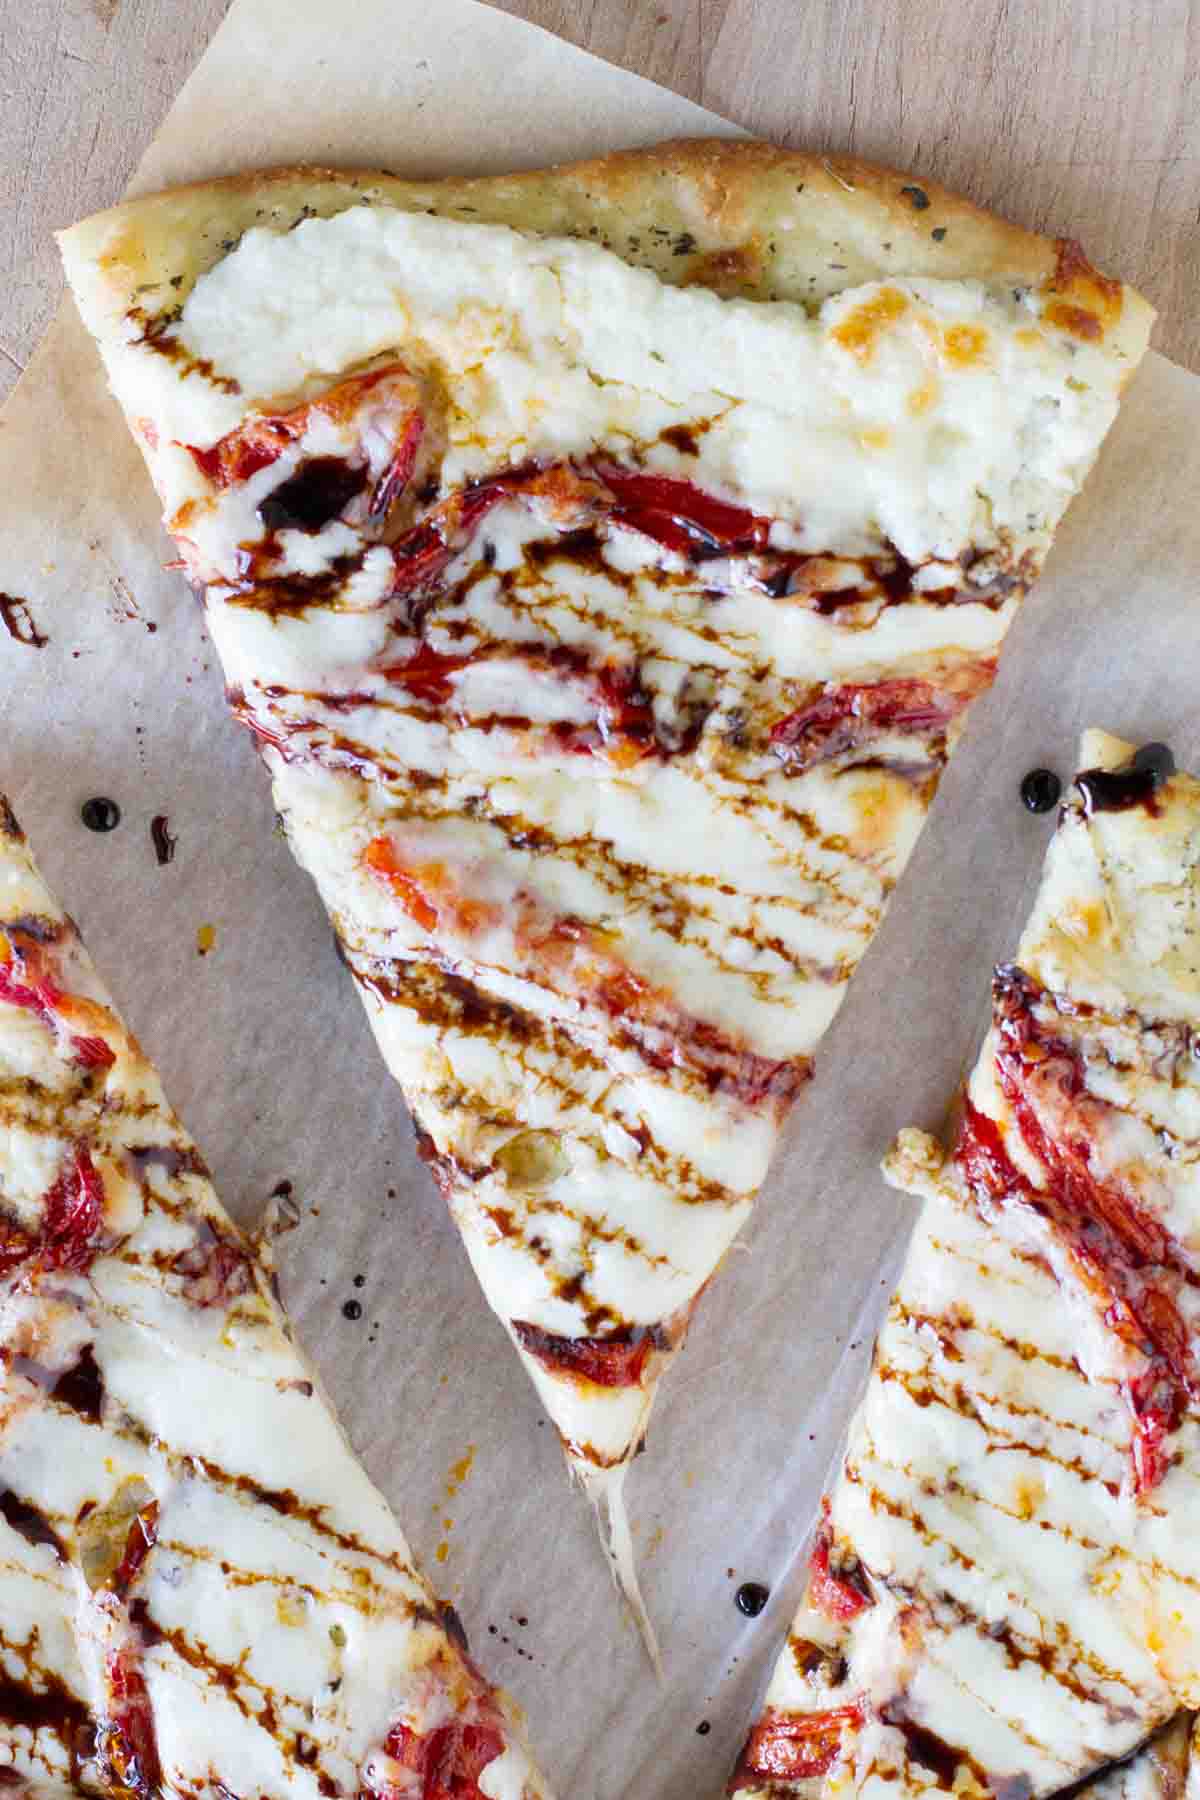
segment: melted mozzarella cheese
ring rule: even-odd
[[[0,1342],[4,1349],[0,1438],[0,1653],[13,1698],[0,1721],[0,1763],[40,1795],[118,1791],[104,1761],[128,1726],[128,1695],[144,1691],[162,1778],[146,1763],[144,1777],[166,1796],[222,1791],[316,1800],[321,1792],[370,1792],[363,1774],[397,1724],[425,1735],[461,1714],[503,1730],[506,1746],[487,1767],[492,1800],[532,1800],[546,1792],[499,1701],[457,1656],[388,1507],[353,1456],[272,1296],[268,1264],[236,1234],[149,1067],[108,1006],[73,929],[42,884],[22,841],[0,830],[0,963],[16,985],[0,988],[0,1058],[5,1136],[0,1136],[0,1202],[31,1238],[27,1258],[7,1265],[0,1286]],[[39,1250],[56,1232],[52,1190],[84,1154],[98,1175],[99,1215],[85,1232],[77,1219],[68,1256]],[[82,1067],[71,1031],[83,995],[92,1037],[107,1046],[112,1066]],[[42,959],[56,1000],[49,1010],[27,1002],[24,958]],[[116,1579],[132,1532],[145,1530],[149,1548],[129,1579]],[[124,1694],[112,1671],[115,1658],[126,1671]]]

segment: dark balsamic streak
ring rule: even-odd
[[[339,1530],[323,1518],[325,1507],[304,1503],[292,1489],[270,1489],[260,1484],[247,1474],[226,1471],[210,1459],[197,1455],[191,1459],[200,1474],[229,1491],[241,1494],[253,1503],[262,1505],[284,1517],[295,1518],[343,1549],[366,1557],[402,1574],[407,1574],[407,1570],[394,1554],[383,1554],[352,1533]]]
[[[0,1514],[12,1529],[27,1542],[34,1546],[45,1545],[51,1548],[60,1562],[68,1561],[68,1553],[60,1536],[41,1511],[29,1502],[23,1499],[9,1488],[0,1495]]]
[[[1016,1418],[1031,1417],[1040,1422],[1046,1422],[1051,1416],[1033,1405],[1024,1405],[1012,1399],[998,1402],[996,1397],[976,1392],[972,1394],[962,1382],[939,1379],[930,1372],[930,1379],[921,1382],[915,1371],[882,1361],[877,1365],[876,1377],[881,1383],[896,1382],[901,1386],[913,1405],[922,1410],[936,1405],[955,1413],[988,1431],[985,1407],[991,1404],[1001,1404]],[[1084,1482],[1100,1481],[1115,1496],[1117,1489],[1087,1466],[1082,1457],[1069,1458],[1057,1455],[1043,1445],[1030,1441],[1009,1440],[1009,1448],[1020,1448],[1031,1456],[1063,1468],[1076,1475]],[[1091,1435],[1077,1427],[1078,1435]]]
[[[1067,1691],[1083,1706],[1103,1706],[1113,1723],[1127,1715],[1119,1704],[1105,1700],[1105,1691],[1121,1681],[1117,1673],[1090,1654],[1077,1642],[1047,1643],[1024,1639],[1008,1620],[990,1621],[943,1587],[936,1596],[938,1609],[951,1611],[957,1623],[1002,1646],[1007,1663],[1014,1669],[1036,1662],[1046,1677]],[[938,1542],[957,1564],[967,1572],[975,1568],[975,1561],[950,1539],[933,1530],[919,1510],[909,1506],[871,1485],[864,1489],[871,1509],[907,1523],[929,1548]],[[912,1604],[921,1604],[920,1590],[891,1578],[885,1583],[893,1595]],[[1096,1678],[1091,1686],[1081,1676],[1084,1669]],[[852,1471],[851,1479],[861,1481],[860,1473]],[[964,1491],[956,1485],[956,1494]]]
[[[939,1786],[945,1789],[953,1789],[960,1769],[968,1771],[973,1777],[977,1791],[993,1794],[996,1800],[1027,1800],[1032,1793],[1032,1784],[1027,1777],[1021,1776],[996,1780],[967,1750],[951,1744],[909,1716],[902,1700],[897,1699],[880,1707],[880,1718],[904,1737],[908,1758],[934,1775]]]
[[[89,1423],[99,1424],[102,1418],[105,1389],[102,1375],[96,1362],[91,1345],[86,1345],[74,1366],[56,1379],[51,1375],[50,1391],[55,1401],[73,1411]]]
[[[34,1733],[45,1730],[53,1734],[70,1750],[74,1765],[79,1747],[89,1741],[93,1726],[92,1717],[84,1701],[70,1690],[52,1670],[40,1669],[39,1674],[45,1686],[40,1689],[0,1675],[0,1722],[7,1726],[24,1727]]]
[[[1076,785],[1083,798],[1085,816],[1090,818],[1101,812],[1118,812],[1143,807],[1153,815],[1157,814],[1156,794],[1160,784],[1152,770],[1130,767],[1111,771],[1098,768],[1081,772],[1076,778]]]
[[[890,543],[879,556],[860,560],[865,583],[837,591],[808,593],[804,585],[804,567],[824,559],[819,553],[771,551],[759,534],[766,521],[754,520],[750,540],[710,531],[687,511],[671,511],[668,497],[655,504],[622,500],[623,480],[600,522],[528,544],[524,556],[530,570],[561,559],[593,567],[608,580],[631,589],[635,576],[605,561],[602,548],[613,527],[629,526],[660,546],[683,554],[691,566],[683,572],[658,569],[658,582],[690,584],[706,561],[729,558],[746,563],[749,585],[777,598],[803,596],[815,612],[830,617],[871,597],[886,606],[917,603],[928,605],[980,604],[998,607],[1026,587],[1034,571],[1021,568],[976,586],[969,583],[969,570],[980,553],[968,553],[961,563],[968,585],[914,593],[916,569]],[[271,567],[282,555],[276,532],[284,527],[313,532],[337,514],[363,483],[363,475],[333,458],[314,458],[263,503],[259,516],[268,532],[264,541],[240,545],[238,592],[226,601],[276,614],[293,614],[334,601],[347,580],[362,564],[364,553],[343,555],[319,575],[281,574]],[[494,560],[494,549],[485,543],[470,571],[449,586],[441,579],[445,568],[467,550],[495,498],[521,499],[527,480],[548,472],[530,463],[459,490],[458,498],[468,505],[482,497],[484,505],[459,523],[461,544],[445,536],[442,517],[453,496],[448,496],[391,548],[401,574],[410,563],[421,564],[434,549],[438,554],[422,580],[403,580],[380,604],[400,600],[414,630],[435,602],[455,606],[460,596]],[[697,436],[711,421],[670,428],[662,436],[684,454],[698,451]],[[689,492],[690,484],[673,478],[631,475],[631,479]],[[603,482],[617,471],[586,470]],[[513,571],[504,571],[504,587],[513,585]],[[752,515],[711,502],[748,520]],[[305,474],[322,466],[317,478]]]
[[[584,1077],[604,1066],[564,1028],[561,1022],[542,1018],[497,997],[459,975],[427,964],[397,960],[382,964],[350,964],[355,980],[382,1003],[411,1007],[427,1025],[436,1024],[442,1033],[453,1030],[492,1041],[510,1039],[510,1053],[521,1059],[526,1049],[544,1048],[548,1056],[583,1072]],[[699,1172],[680,1155],[659,1145],[644,1122],[635,1131],[625,1126],[639,1142],[640,1154],[649,1156],[664,1170],[669,1172],[679,1199],[721,1204],[735,1203],[737,1197]],[[435,1176],[440,1168],[476,1181],[490,1170],[462,1165],[451,1170],[435,1155]],[[585,1091],[538,1067],[537,1080],[549,1080],[573,1099]]]
[[[131,341],[135,344],[153,351],[176,365],[183,379],[197,373],[219,391],[234,395],[243,391],[235,378],[217,375],[213,361],[193,355],[177,338],[166,335],[172,326],[178,322],[178,309],[151,318],[142,307],[134,306],[126,317],[142,327],[141,336]]]
[[[180,1628],[165,1628],[150,1618],[144,1602],[135,1601],[130,1608],[130,1617],[142,1633],[145,1645],[167,1644],[179,1659],[199,1672],[213,1686],[221,1690],[248,1722],[269,1735],[287,1761],[295,1761],[314,1771],[320,1793],[334,1797],[341,1791],[318,1762],[319,1750],[314,1741],[302,1733],[288,1734],[279,1717],[281,1705],[293,1709],[299,1702],[250,1676],[240,1660],[236,1665],[222,1662],[200,1641],[190,1637]],[[247,1684],[261,1697],[262,1705],[256,1707],[242,1690]]]
[[[325,571],[312,575],[292,574],[285,579],[266,579],[255,575],[267,555],[278,552],[278,545],[269,540],[265,545],[240,547],[239,553],[242,584],[225,596],[225,604],[261,611],[270,616],[297,616],[311,606],[325,605],[337,598],[348,579],[361,567],[363,558],[360,554],[348,553],[333,560]]]

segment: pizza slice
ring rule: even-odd
[[[1175,773],[1164,746],[1142,750],[1090,731],[1016,961],[996,970],[991,1027],[967,1089],[952,1153],[921,1132],[903,1132],[884,1172],[925,1204],[876,1349],[871,1377],[811,1551],[807,1593],[732,1785],[740,1795],[912,1792],[964,1784],[1006,1800],[1051,1793],[1130,1751],[1176,1710],[1200,1701],[1200,1553],[1195,1526],[1200,1477],[1197,1340],[1200,1270],[1200,781]]]
[[[698,1298],[745,1219],[786,1115],[905,864],[970,701],[990,684],[1003,636],[1110,424],[1150,329],[1146,303],[1090,268],[1076,247],[1025,234],[940,191],[861,165],[730,143],[689,143],[528,176],[432,184],[310,170],[249,176],[135,200],[63,235],[69,277],[161,496],[185,572],[203,591],[233,710],[261,747],[294,851],[315,878],[471,1258],[602,1514],[626,1591],[635,1594],[620,1484]]]
[[[73,928],[42,882],[11,811],[0,798],[0,1787],[33,1796],[107,1795],[131,1800],[351,1795],[370,1800],[531,1800],[548,1793],[529,1760],[505,1697],[493,1691],[469,1657],[457,1614],[441,1608],[416,1572],[399,1526],[349,1448],[281,1309],[269,1253],[244,1238],[220,1206],[198,1152],[165,1102],[157,1077],[114,1011]]]

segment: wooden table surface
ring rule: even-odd
[[[941,180],[1022,223],[1081,238],[1094,262],[1140,286],[1161,310],[1155,345],[1184,365],[1200,372],[1200,313],[1192,304],[1200,269],[1200,10],[1189,0],[497,0],[502,7],[701,102],[756,133],[786,144],[849,151]],[[13,384],[57,304],[62,285],[50,230],[116,199],[188,72],[224,15],[228,0],[0,0],[0,397]]]

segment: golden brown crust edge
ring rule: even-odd
[[[853,159],[780,149],[764,142],[691,138],[541,170],[498,176],[412,181],[387,172],[298,167],[251,172],[183,186],[123,203],[59,234],[68,274],[90,326],[99,336],[136,302],[152,317],[181,303],[197,278],[254,225],[285,230],[305,216],[328,216],[353,204],[385,204],[470,221],[503,224],[540,234],[586,237],[675,284],[702,284],[723,295],[815,303],[844,288],[890,276],[930,276],[1055,289],[1096,318],[1114,346],[1136,364],[1146,346],[1154,312],[1136,291],[1096,275],[1074,247],[1024,230],[927,181]]]

